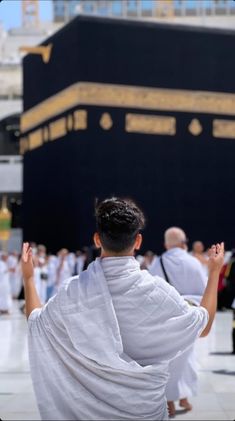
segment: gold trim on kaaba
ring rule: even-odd
[[[42,129],[39,129],[29,134],[29,149],[32,150],[41,146],[42,146],[43,142],[43,133]]]
[[[29,148],[29,144],[28,139],[27,137],[24,137],[20,139],[20,154],[22,155],[26,152],[27,152]]]
[[[167,116],[158,116],[150,115],[134,114],[128,113],[126,116],[126,125],[125,127],[127,132],[144,133],[151,134],[172,135],[176,135],[176,121],[175,117]]]
[[[76,111],[75,111],[73,115],[74,115],[74,130],[83,130],[87,129],[87,111],[85,110],[78,110]]]
[[[60,118],[50,123],[49,125],[31,132],[28,135],[28,137],[22,137],[20,141],[20,153],[23,154],[29,150],[32,150],[36,148],[41,146],[49,141],[53,141],[65,136],[69,131],[76,130],[83,130],[87,129],[87,110],[78,110],[73,113],[68,115],[68,116]]]
[[[25,52],[29,54],[32,54],[41,55],[43,62],[46,64],[50,61],[52,49],[53,44],[52,43],[45,46],[35,46],[37,47],[31,46],[21,46],[19,49],[20,51]]]
[[[213,136],[217,138],[226,138],[235,139],[235,121],[233,120],[228,120],[216,119],[214,120],[213,121]]]
[[[49,139],[52,141],[57,139],[66,135],[67,131],[66,124],[66,118],[64,117],[50,123],[49,128],[50,135]]]
[[[197,136],[201,134],[203,130],[203,128],[199,120],[197,119],[192,119],[192,120],[189,125],[188,128],[189,131],[192,135]]]
[[[25,112],[21,118],[21,132],[24,133],[52,118],[73,108],[82,105],[129,108],[160,111],[200,113],[235,116],[235,94],[219,92],[200,91],[143,87],[110,84],[87,82],[77,82]]]
[[[108,113],[103,113],[100,119],[100,122],[99,123],[101,127],[105,130],[109,130],[111,129],[113,125],[113,121],[110,114]]]

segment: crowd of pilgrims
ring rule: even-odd
[[[64,248],[59,251],[56,255],[47,254],[46,246],[30,243],[33,251],[34,269],[34,279],[39,297],[42,304],[45,304],[69,278],[80,274],[97,257],[98,253],[94,247],[85,247],[75,253],[71,252]],[[13,299],[24,300],[24,296],[23,281],[21,272],[20,255],[15,251],[7,253],[0,250],[0,314],[10,314],[12,309]],[[235,279],[235,250],[225,252],[225,263],[221,272],[218,290],[218,309],[230,308],[234,299]],[[207,252],[201,241],[194,241],[190,254],[199,260],[207,276],[208,270],[207,266],[208,258]],[[141,269],[145,269],[149,270],[159,256],[148,250],[144,255],[137,255],[136,258],[139,261]],[[24,310],[24,304],[21,309]]]

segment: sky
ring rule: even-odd
[[[3,25],[5,29],[9,29],[21,26],[21,0],[0,0],[0,21]],[[40,17],[42,21],[47,21],[52,20],[52,0],[39,0]]]

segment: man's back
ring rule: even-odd
[[[133,257],[121,257],[119,258],[106,258],[101,260],[101,263],[111,296],[118,321],[121,335],[125,352],[132,358],[142,365],[146,365],[168,360],[175,357],[178,352],[183,351],[192,344],[205,324],[207,317],[205,310],[201,308],[197,309],[190,308],[171,286],[162,279],[152,276],[146,271],[140,271],[139,264]],[[189,335],[184,335],[181,334],[184,329],[189,329]]]
[[[189,295],[202,296],[204,292],[207,280],[199,261],[184,250],[178,247],[175,247],[165,252],[162,256],[162,259],[165,270],[169,279],[170,284],[176,288],[180,295]],[[150,274],[155,275],[165,278],[161,265],[159,257],[150,268]]]

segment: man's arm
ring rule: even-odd
[[[28,318],[33,310],[37,308],[41,308],[42,306],[36,290],[34,279],[34,270],[32,256],[32,249],[30,248],[28,243],[24,243],[23,245],[21,263],[23,277],[24,283],[26,313],[26,317]]]
[[[202,331],[201,337],[207,336],[210,331],[215,315],[217,307],[217,299],[218,289],[219,275],[221,270],[224,263],[224,243],[215,245],[210,248],[208,265],[209,269],[209,274],[207,286],[200,305],[208,311],[209,315],[209,320],[207,325],[203,332]]]

